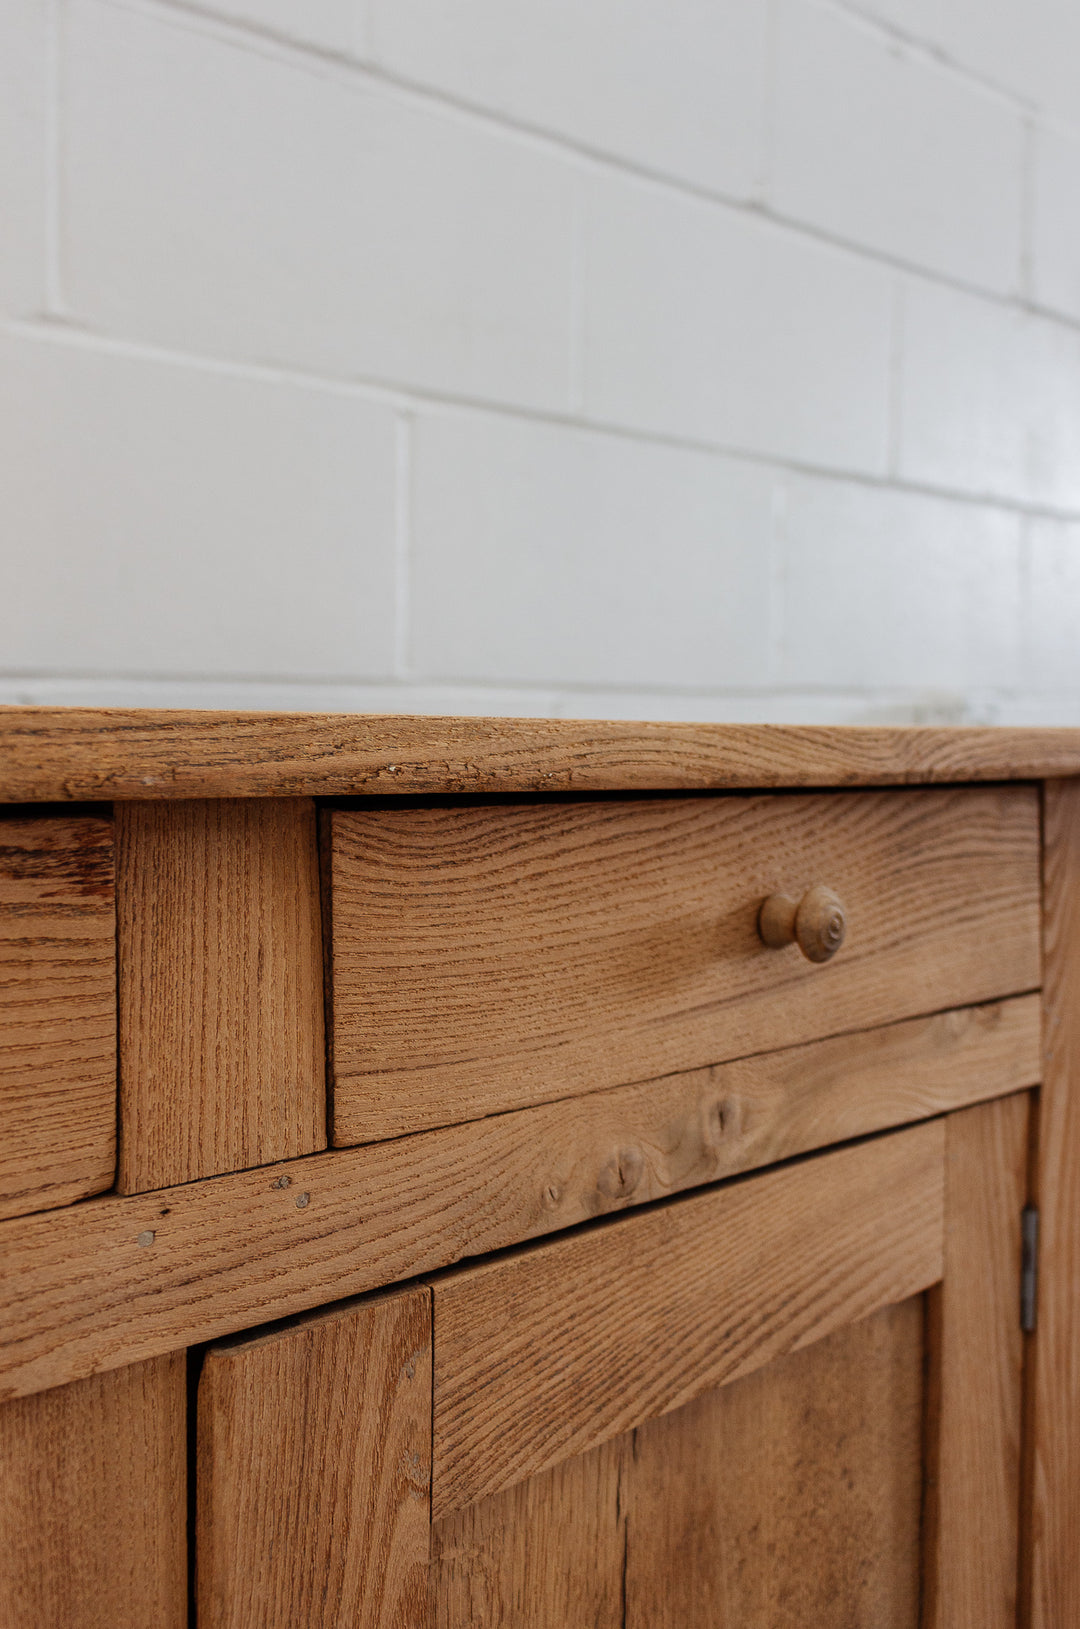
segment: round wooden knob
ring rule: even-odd
[[[845,910],[839,898],[829,888],[819,885],[811,888],[799,902],[782,895],[771,895],[763,903],[759,913],[758,924],[760,936],[764,943],[772,948],[781,948],[795,942],[811,962],[821,963],[830,960],[843,944],[846,930]]]

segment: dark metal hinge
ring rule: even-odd
[[[1029,1205],[1023,1209],[1021,1218],[1022,1228],[1021,1276],[1020,1297],[1020,1317],[1021,1329],[1026,1332],[1034,1331],[1036,1324],[1038,1269],[1039,1212],[1036,1207]]]

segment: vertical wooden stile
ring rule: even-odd
[[[1058,1629],[1080,1622],[1080,780],[1047,782],[1044,791],[1044,1059],[1032,1193],[1039,1210],[1039,1287],[1036,1324],[1028,1354],[1026,1423],[1029,1437],[1024,1533],[1026,1598],[1020,1620],[1034,1629]]]
[[[924,1629],[949,1629],[968,1624],[984,1629],[1013,1629],[1016,1619],[1023,1348],[1019,1317],[1020,1231],[1027,1182],[1029,1094],[1016,1094],[955,1113],[946,1120],[945,1277],[929,1294],[926,1502],[924,1525]]]
[[[187,1619],[188,1584],[186,1534],[186,1363],[183,1351],[10,1401],[0,1406],[0,1622],[4,1629],[184,1629]]]
[[[116,1007],[113,827],[107,815],[0,817],[0,1219],[62,1205],[109,1188],[114,1181],[116,1156]]]
[[[428,1629],[430,1621],[431,1303],[429,1290],[415,1288],[306,1318],[289,1327],[208,1351],[199,1384],[198,1406],[196,1584],[199,1629]]]
[[[320,907],[315,809],[308,798],[117,804],[117,920],[119,964],[120,1109],[119,1191],[138,1192],[309,1153],[325,1147],[325,1072]]]

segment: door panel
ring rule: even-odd
[[[768,1629],[800,1623],[823,1629],[863,1625],[877,1629],[914,1629],[918,1622],[922,1438],[923,1298],[918,1296],[875,1314],[635,1432],[627,1506],[626,1627],[637,1629]]]
[[[626,1553],[625,1478],[634,1435],[630,1432],[474,1504],[432,1526],[432,1553],[437,1629],[623,1629],[623,1583]]]

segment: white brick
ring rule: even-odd
[[[1036,132],[1033,163],[1032,292],[1037,303],[1080,321],[1080,139],[1043,127]]]
[[[388,672],[392,655],[394,429],[392,411],[325,391],[255,382],[32,339],[7,339],[0,350],[0,488],[3,492],[5,591],[0,596],[0,650],[5,668],[52,672],[354,675]]]
[[[766,672],[772,479],[769,472],[708,455],[573,429],[479,415],[424,414],[417,421],[413,486],[414,666],[420,676],[475,680],[656,685],[713,685],[759,681]]]
[[[11,314],[24,315],[42,308],[45,292],[46,153],[47,44],[48,8],[38,0],[4,0],[0,7],[0,305]]]
[[[372,34],[376,58],[404,76],[639,164],[724,193],[745,196],[756,190],[766,27],[766,0],[573,0],[381,0],[374,0]]]
[[[71,300],[78,316],[106,331],[194,350],[541,406],[565,405],[568,389],[573,177],[565,165],[523,145],[370,89],[341,69],[243,50],[171,21],[74,0],[70,41],[66,187]]]
[[[1033,518],[1028,523],[1028,536],[1030,585],[1028,615],[1028,685],[1039,691],[1067,690],[1080,691],[1080,525]]]
[[[1014,292],[1019,277],[1022,207],[1023,130],[1020,113],[956,74],[891,48],[877,31],[811,0],[779,0],[773,106],[773,144],[770,199],[778,212],[908,262],[998,291]]]
[[[892,287],[891,272],[721,205],[675,196],[657,186],[604,178],[592,185],[587,209],[585,411],[598,419],[725,446],[860,471],[881,471],[885,467]]]
[[[1019,650],[1020,517],[985,507],[810,477],[792,477],[789,483],[783,561],[782,680],[809,686],[850,686],[863,692],[879,687],[970,690],[979,685],[1005,686],[1016,681]]]
[[[899,415],[899,470],[903,477],[928,485],[1065,508],[1080,508],[1080,335],[1061,324],[948,289],[914,282],[907,292],[904,321],[904,360]]]
[[[965,68],[1076,127],[1080,112],[1077,101],[1077,63],[1080,58],[1080,10],[1072,0],[863,0],[868,11]]]

